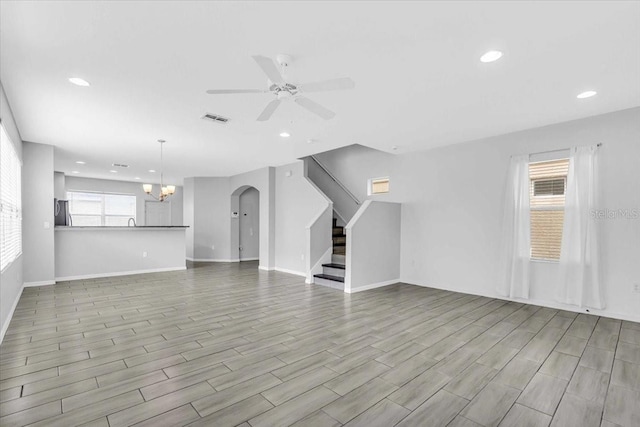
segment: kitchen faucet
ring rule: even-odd
[[[128,226],[131,226],[131,222],[133,221],[133,226],[136,227],[136,225],[135,218],[131,217],[132,218],[129,218],[128,222]]]

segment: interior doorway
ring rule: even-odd
[[[242,186],[234,191],[231,196],[231,259],[242,261],[255,261],[259,260],[260,252],[260,193],[255,187],[249,186]]]
[[[239,195],[239,257],[240,261],[259,260],[259,191],[252,186]]]

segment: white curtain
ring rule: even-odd
[[[565,209],[561,253],[559,266],[560,270],[560,279],[557,298],[561,302],[582,307],[588,307],[600,309],[604,308],[599,276],[599,254],[597,220],[591,214],[596,208],[597,184],[597,146],[588,146],[571,148],[565,196]]]
[[[500,259],[500,276],[498,280],[497,292],[503,296],[525,298],[529,298],[529,287],[530,277],[529,273],[530,259],[530,232],[529,155],[511,157],[505,195],[505,201],[502,227],[503,231]]]

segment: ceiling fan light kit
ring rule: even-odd
[[[258,117],[257,121],[268,121],[281,103],[292,99],[296,104],[326,120],[333,118],[336,113],[304,96],[303,93],[353,89],[355,85],[354,81],[347,77],[296,85],[286,81],[282,73],[272,59],[264,56],[257,55],[251,56],[267,77],[270,84],[268,90],[246,89],[236,89],[206,90],[208,94],[270,93],[276,98],[269,103]],[[288,67],[292,60],[291,55],[279,54],[276,59],[282,71]]]

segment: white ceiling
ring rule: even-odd
[[[82,176],[158,182],[158,176],[145,171],[159,168],[159,138],[165,139],[165,180],[179,183],[188,176],[226,176],[263,167],[284,164],[305,155],[355,143],[389,151],[395,144],[400,152],[425,149],[618,110],[640,105],[640,2],[606,1],[526,2],[521,1],[431,2],[156,2],[11,2],[0,2],[0,76],[23,139],[56,146],[56,171],[78,170]],[[307,82],[347,76],[357,82],[355,90],[308,95],[338,114],[327,122],[291,103],[281,106],[269,122],[254,121],[273,95],[268,94],[206,95],[206,89],[266,88],[266,79],[250,55],[275,56],[280,52],[293,55],[289,74],[293,82]],[[504,58],[494,63],[479,63],[480,54],[492,49],[503,50]],[[207,111],[232,118],[225,126],[199,119]],[[91,82],[89,89],[72,85],[66,79],[75,75]],[[590,88],[599,92],[596,97],[578,101],[575,95]],[[113,162],[129,164],[130,168],[115,174],[108,172]],[[293,135],[286,141],[277,135],[284,129]],[[86,166],[75,165],[75,160],[86,160]]]

